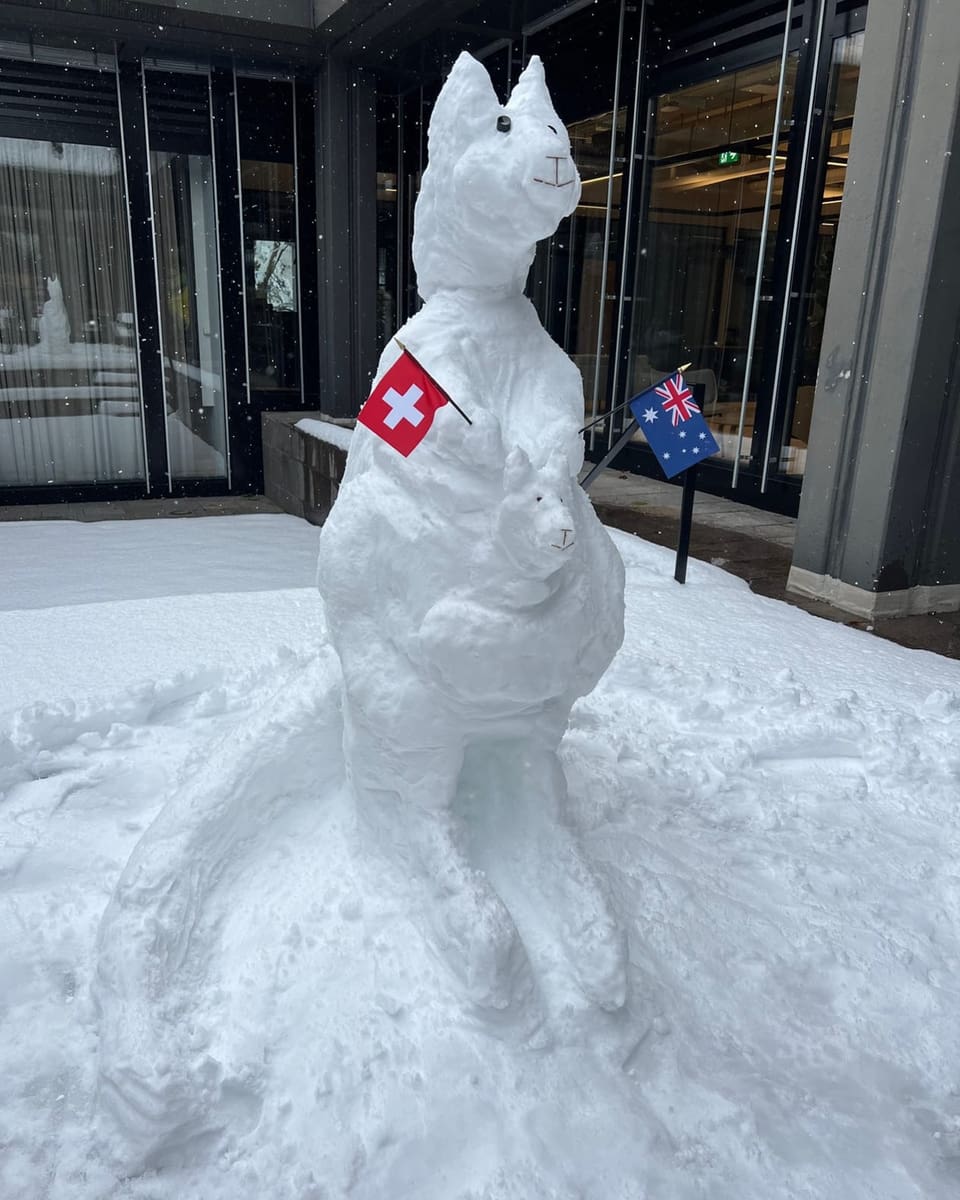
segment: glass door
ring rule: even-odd
[[[627,395],[638,392],[687,361],[693,364],[687,375],[721,449],[721,460],[733,467],[751,457],[756,433],[758,387],[770,349],[775,319],[772,280],[797,73],[797,55],[774,59],[663,92],[652,101],[649,165],[649,197],[638,262]]]
[[[227,440],[216,215],[216,191],[211,142],[209,84],[207,75],[188,76],[149,70],[145,75],[149,141],[149,162],[160,320],[168,461],[171,480],[227,477]]]

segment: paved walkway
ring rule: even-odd
[[[797,520],[712,496],[698,495],[695,501],[690,555],[718,566],[746,580],[757,593],[785,601],[816,615],[855,627],[912,648],[925,649],[960,660],[960,612],[868,620],[847,613],[824,602],[804,598],[786,590]],[[678,539],[681,487],[607,469],[591,486],[591,497],[604,522],[658,544],[675,547]]]
[[[55,520],[89,522],[108,520],[149,519],[155,518],[234,515],[254,513],[278,513],[283,511],[263,496],[202,497],[51,504],[24,506],[0,506],[0,521],[39,520]]]
[[[794,518],[768,512],[704,493],[697,495],[695,502],[695,520],[698,525],[714,528],[740,531],[753,537],[784,547],[789,550],[793,547],[796,523]],[[655,511],[673,515],[679,521],[681,486],[607,469],[591,484],[590,495],[596,507],[627,508],[634,512]]]
[[[696,498],[690,555],[720,567],[746,580],[755,592],[794,604],[816,615],[860,628],[908,647],[926,649],[960,660],[960,612],[866,621],[819,601],[809,600],[786,591],[796,520],[704,494]],[[681,491],[679,486],[607,469],[591,486],[591,497],[604,522],[662,545],[677,545]],[[278,512],[279,508],[262,496],[237,496],[8,507],[0,506],[0,520],[50,519],[88,521]]]

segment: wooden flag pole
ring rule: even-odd
[[[684,472],[681,508],[680,527],[675,570],[675,580],[681,584],[685,584],[687,563],[692,525],[692,517],[698,465],[694,465]]]
[[[396,338],[393,338],[396,344],[411,360],[422,372],[430,378],[436,388],[462,417],[466,420],[468,424],[472,425],[472,421],[453,399],[449,394],[426,369],[418,360],[408,348]]]

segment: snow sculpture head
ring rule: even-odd
[[[553,107],[539,57],[532,57],[505,106],[500,105],[485,68],[468,53],[460,54],[435,104],[428,135],[429,160],[416,206],[413,251],[420,295],[426,300],[439,289],[465,287],[521,291],[534,256],[536,243],[552,234],[561,220],[572,213],[580,197],[580,179],[570,153],[569,138]]]

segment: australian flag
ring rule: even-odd
[[[634,397],[629,403],[632,412],[667,477],[671,478],[702,460],[719,453],[720,448],[694,400],[693,393],[678,371]]]

